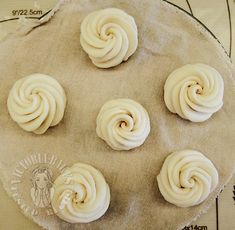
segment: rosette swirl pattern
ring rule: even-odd
[[[149,134],[150,130],[150,122],[148,114],[146,110],[138,103],[130,99],[117,99],[106,102],[101,109],[97,117],[96,123],[97,125],[96,130],[97,134],[101,139],[105,140],[108,145],[115,150],[129,150],[136,147],[142,145]]]
[[[164,88],[164,97],[165,103],[168,109],[173,113],[177,113],[181,117],[188,120],[195,122],[202,122],[210,118],[212,114],[218,111],[222,107],[223,103],[224,82],[219,72],[215,69],[210,66],[203,64],[189,64],[175,70],[171,73],[166,81]]]
[[[82,22],[81,27],[81,32],[80,41],[81,45],[84,50],[89,56],[94,65],[101,68],[107,68],[115,66],[128,59],[135,51],[137,47],[138,43],[138,33],[134,18],[123,11],[119,9],[113,8],[108,8],[89,13]]]
[[[70,168],[66,169],[55,181],[51,190],[51,203],[54,211],[57,216],[66,221],[72,223],[87,223],[96,220],[105,214],[108,208],[110,201],[110,192],[109,187],[104,178],[102,174],[98,170],[91,166],[86,164],[81,163],[77,163]]]
[[[63,117],[66,104],[66,96],[64,91],[60,84],[56,80],[49,76],[42,74],[33,74],[15,82],[15,83],[10,91],[7,102],[8,110],[11,117],[22,128],[27,131],[32,132],[36,134],[41,134],[45,133],[48,128],[56,125],[61,121]]]
[[[204,201],[215,188],[218,183],[218,173],[215,167],[212,162],[201,153],[197,151],[193,150],[183,150],[174,152],[167,157],[157,178],[159,189],[165,200],[177,206],[182,207],[188,207],[192,206],[197,205]]]

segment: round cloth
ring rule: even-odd
[[[72,0],[61,3],[60,8],[50,20],[43,20],[33,28],[26,27],[5,39],[0,45],[0,104],[1,108],[0,119],[0,171],[1,179],[8,193],[16,198],[13,191],[17,178],[12,182],[12,174],[19,162],[34,154],[54,156],[70,166],[77,162],[82,162],[92,165],[101,171],[110,187],[111,202],[108,210],[102,218],[89,224],[74,224],[66,223],[42,207],[47,206],[48,189],[52,183],[38,183],[37,178],[45,177],[50,181],[50,171],[46,168],[35,171],[33,189],[30,177],[31,167],[27,175],[22,173],[20,183],[22,190],[18,198],[25,201],[28,207],[34,207],[25,213],[37,223],[46,228],[55,229],[151,229],[180,229],[207,210],[232,175],[235,163],[235,155],[231,150],[235,149],[234,135],[235,129],[235,100],[235,71],[221,46],[211,35],[189,16],[164,2],[153,0],[146,1],[136,0],[105,1],[99,0]],[[224,92],[223,107],[205,122],[196,123],[183,119],[169,111],[164,102],[164,85],[168,76],[176,69],[188,64],[201,63],[212,66],[220,73],[224,81]],[[49,129],[42,135],[26,132],[13,122],[7,110],[7,97],[12,86],[17,80],[34,73],[47,74],[57,80],[65,90],[67,101],[64,117],[58,125]],[[112,7],[121,9],[134,18],[138,29],[138,48],[128,60],[113,68],[101,69],[96,67],[82,48],[80,42],[80,26],[84,18],[93,11]],[[201,204],[188,208],[177,207],[165,201],[158,190],[156,178],[167,155],[180,149],[197,149],[213,162],[219,174],[219,184],[206,200]],[[127,151],[114,151],[96,133],[96,118],[104,102],[118,98],[128,98],[138,102],[148,111],[151,125],[151,130],[147,139],[140,147]],[[44,164],[60,168],[62,163],[58,160],[55,165],[53,159]],[[38,193],[38,185],[46,190],[39,198]],[[41,157],[37,162],[42,162]]]

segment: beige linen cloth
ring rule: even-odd
[[[5,188],[10,195],[11,175],[18,162],[33,153],[42,153],[53,154],[64,161],[69,165],[79,161],[93,165],[103,173],[111,189],[111,204],[105,216],[98,220],[89,224],[73,224],[66,223],[55,216],[27,215],[44,228],[55,230],[64,229],[163,229],[169,230],[183,227],[208,209],[212,202],[229,180],[234,170],[235,162],[235,140],[234,136],[235,128],[235,73],[229,59],[220,45],[211,35],[191,18],[173,7],[163,2],[152,0],[147,1],[135,0],[104,1],[100,0],[71,1],[60,2],[51,14],[38,23],[31,27],[24,27],[15,34],[10,35],[0,43],[0,107],[0,174]],[[199,62],[208,64],[216,68],[222,74],[225,84],[224,105],[222,109],[211,117],[208,121],[201,123],[194,123],[184,120],[168,111],[163,100],[163,86],[168,75],[175,69],[185,64]],[[139,43],[137,51],[128,61],[112,69],[98,69],[92,64],[87,55],[82,49],[79,41],[81,21],[89,12],[106,7],[116,7],[124,10],[135,18],[139,32]],[[9,91],[16,80],[35,72],[44,73],[52,76],[58,80],[65,89],[68,101],[63,121],[57,126],[48,130],[44,135],[40,136],[23,131],[11,119],[8,113],[6,103]],[[187,148],[191,148],[199,150],[212,160],[219,172],[220,183],[216,189],[206,201],[200,205],[189,208],[179,208],[166,202],[159,192],[156,182],[156,177],[166,156],[173,151]],[[142,104],[148,112],[151,120],[151,132],[144,144],[140,147],[130,151],[113,151],[105,142],[98,138],[95,131],[96,125],[96,117],[101,107],[106,101],[115,98],[131,98]],[[30,191],[24,190],[25,195]],[[55,16],[51,17],[56,10]]]

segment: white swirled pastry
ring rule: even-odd
[[[193,150],[183,150],[174,152],[167,157],[157,178],[158,184],[159,189],[165,200],[177,206],[182,207],[188,207],[192,206],[197,205],[204,201],[215,188],[218,183],[218,173],[215,167],[212,162],[201,153],[197,151]]]
[[[10,91],[7,102],[8,110],[12,119],[17,122],[20,127],[27,131],[32,132],[36,134],[43,134],[49,127],[57,125],[61,121],[63,117],[66,104],[66,96],[64,91],[60,84],[56,80],[51,77],[47,75],[41,74],[34,74],[17,80]]]
[[[107,68],[115,66],[128,59],[135,51],[137,47],[138,43],[138,34],[137,27],[135,23],[134,18],[123,11],[119,9],[113,8],[108,8],[93,12],[87,15],[82,22],[81,27],[80,43],[85,52],[88,54],[94,65],[101,68]]]
[[[168,109],[173,113],[177,113],[181,117],[188,120],[195,122],[202,122],[210,118],[212,114],[218,111],[222,107],[223,103],[224,82],[220,74],[217,70],[210,66],[203,64],[188,64],[172,72],[167,79],[164,88],[164,97],[165,103]]]
[[[65,170],[55,181],[51,189],[51,204],[56,215],[62,219],[70,223],[87,223],[96,220],[102,216],[107,210],[109,206],[110,200],[110,192],[109,187],[100,171],[91,166],[87,164],[81,163],[76,163],[71,167]]]
[[[150,130],[150,122],[148,114],[146,110],[138,103],[130,99],[118,99],[114,100],[111,100],[105,103],[102,107],[97,117],[96,123],[97,125],[96,130],[97,134],[101,139],[105,140],[108,145],[115,150],[129,150],[137,147],[143,144],[145,140],[149,134]]]

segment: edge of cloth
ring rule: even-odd
[[[55,15],[57,11],[59,11],[61,7],[63,4],[71,2],[73,0],[58,0],[56,4],[49,13],[40,19],[36,21],[32,21],[28,24],[25,25],[21,25],[16,31],[10,33],[5,36],[0,42],[1,43],[12,37],[17,36],[22,36],[26,35],[31,32],[31,31],[39,26],[40,26],[46,23]]]
[[[164,0],[160,0],[161,4],[165,6],[164,7],[169,9],[175,12],[180,14],[180,16],[184,17],[193,27],[198,29],[208,40],[210,40],[217,49],[221,57],[222,58],[226,61],[231,71],[230,71],[233,76],[229,76],[231,79],[235,87],[235,65],[232,61],[230,57],[228,55],[225,49],[218,39],[214,37],[213,36],[208,30],[193,17],[192,16],[181,9],[171,4]]]

